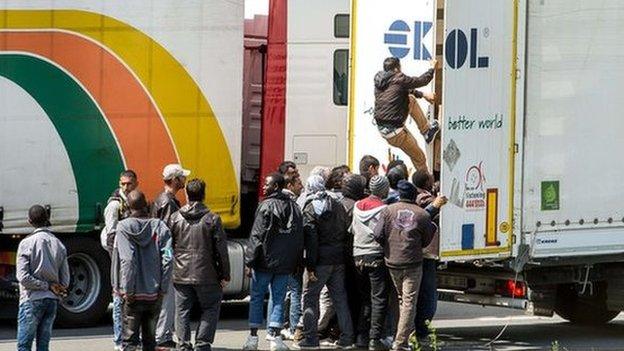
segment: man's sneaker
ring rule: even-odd
[[[285,344],[280,336],[273,337],[273,340],[270,341],[270,350],[273,351],[280,351],[289,350],[288,346]]]
[[[299,342],[292,345],[294,349],[309,350],[315,350],[319,349],[319,342],[317,341],[314,342],[309,340],[304,339]]]
[[[257,350],[258,348],[258,344],[259,340],[258,336],[255,336],[249,335],[242,349],[245,350]]]
[[[394,351],[411,351],[413,350],[412,347],[411,347],[407,345],[399,345],[399,344],[395,342],[391,350]]]
[[[294,340],[294,333],[293,333],[287,328],[285,329],[283,329],[280,334],[284,341],[285,340]]]
[[[165,342],[164,342],[157,345],[156,348],[157,351],[163,351],[174,350],[177,348],[177,344],[174,341],[170,340]]]
[[[341,341],[339,340],[334,343],[333,343],[332,347],[335,349],[354,349],[356,348],[354,344],[352,343]]]
[[[394,339],[392,336],[388,336],[385,338],[381,339],[381,342],[389,349],[391,349],[393,345]]]
[[[122,346],[120,345],[115,345],[114,347],[114,351],[120,351],[122,350]]]
[[[434,140],[434,139],[436,135],[439,131],[439,125],[437,121],[438,120],[433,120],[430,124],[428,131],[423,134],[424,137],[427,144]]]
[[[368,344],[368,350],[371,351],[385,351],[389,350],[391,345],[390,346],[386,343],[380,339],[371,339]]]

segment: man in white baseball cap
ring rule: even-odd
[[[188,177],[191,173],[191,171],[189,170],[184,169],[180,164],[170,164],[166,166],[165,166],[163,170],[163,178],[165,181],[180,177],[184,177],[184,178]]]
[[[185,187],[186,179],[192,172],[185,169],[179,164],[168,164],[163,170],[164,191],[156,198],[152,204],[150,213],[151,217],[162,219],[169,227],[171,216],[180,209],[180,203],[176,198],[176,194]],[[163,298],[162,307],[156,329],[156,341],[160,349],[173,349],[177,346],[173,340],[174,327],[175,303],[173,284],[169,285],[167,294]]]

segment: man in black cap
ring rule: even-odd
[[[420,284],[422,277],[422,264],[423,258],[422,249],[429,244],[436,230],[429,214],[415,203],[417,192],[416,187],[407,181],[401,180],[397,185],[401,201],[388,206],[382,214],[379,222],[375,228],[374,235],[377,241],[381,243],[384,248],[384,259],[400,299],[400,309],[394,348],[398,350],[409,349],[408,342],[409,336],[415,329],[414,321]]]

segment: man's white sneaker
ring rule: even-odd
[[[258,348],[258,344],[259,340],[258,336],[255,336],[249,335],[242,349],[245,350],[257,350]]]
[[[289,350],[288,346],[284,343],[281,337],[282,336],[275,336],[271,342],[270,340],[270,350],[273,351],[280,351]]]
[[[284,341],[285,340],[293,340],[294,338],[294,333],[290,332],[291,331],[287,328],[281,331],[281,333],[280,333]]]

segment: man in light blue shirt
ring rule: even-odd
[[[67,295],[67,289],[70,280],[66,249],[59,239],[54,236],[48,228],[50,224],[47,212],[40,204],[30,207],[29,214],[29,223],[37,229],[21,241],[18,248],[16,265],[20,294],[18,321],[17,351],[30,351],[35,337],[38,351],[48,351],[53,324],[60,298]]]

